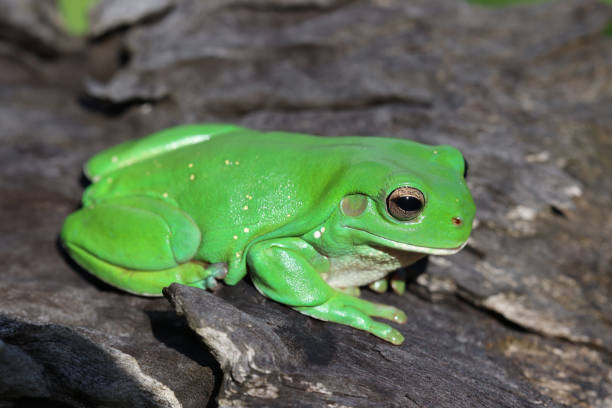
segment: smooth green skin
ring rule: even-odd
[[[449,146],[428,146],[405,140],[374,137],[323,137],[281,132],[263,133],[232,125],[206,124],[181,126],[164,130],[139,140],[125,142],[96,155],[86,164],[85,173],[93,182],[84,193],[83,208],[67,217],[60,235],[70,255],[86,269],[111,285],[139,295],[160,295],[163,288],[174,282],[211,289],[221,277],[227,285],[235,285],[249,271],[256,288],[265,296],[318,319],[346,324],[369,332],[394,344],[400,344],[404,339],[397,330],[371,318],[380,317],[401,323],[406,321],[406,316],[400,309],[361,300],[354,284],[330,286],[325,279],[340,259],[350,270],[339,275],[342,282],[351,282],[353,256],[375,248],[443,255],[456,252],[468,240],[475,211],[473,200],[463,178],[464,160],[458,150]],[[410,221],[398,221],[386,211],[386,197],[399,186],[414,186],[424,192],[426,204],[419,216]],[[372,288],[382,291],[385,284],[377,283],[391,270],[374,273],[378,251],[368,263],[355,262],[355,270],[366,270],[366,284],[373,283]],[[458,216],[464,221],[458,226],[451,221]]]

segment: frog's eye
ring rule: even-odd
[[[465,180],[467,178],[469,166],[467,161],[464,157],[464,169],[463,176]]]
[[[387,199],[387,209],[390,215],[399,220],[404,221],[408,221],[413,219],[418,216],[424,207],[425,203],[424,194],[419,190],[412,187],[399,187],[390,194]]]

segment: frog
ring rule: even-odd
[[[373,136],[319,136],[279,131],[259,131],[232,124],[207,123],[180,125],[161,130],[143,138],[126,141],[99,153],[86,162],[83,172],[92,183],[84,190],[81,208],[66,217],[59,236],[70,257],[91,274],[118,289],[142,296],[162,296],[164,288],[175,282],[213,291],[222,286],[233,286],[247,276],[260,294],[315,319],[343,324],[369,333],[397,346],[405,340],[395,325],[407,322],[407,314],[396,307],[363,299],[358,288],[368,285],[379,292],[386,290],[388,277],[428,255],[444,256],[458,253],[468,242],[476,208],[466,181],[467,163],[459,150],[449,145],[432,146],[401,138]],[[394,287],[399,294],[406,288],[396,278]]]

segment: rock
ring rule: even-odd
[[[110,121],[89,114],[74,101],[76,95],[65,89],[36,84],[34,77],[14,83],[3,83],[0,87],[0,120],[3,124],[0,134],[0,197],[0,255],[6,264],[0,276],[0,405],[9,407],[27,404],[50,406],[89,406],[196,407],[208,400],[213,392],[218,365],[185,323],[178,318],[164,299],[144,299],[121,293],[95,280],[65,258],[56,240],[65,215],[77,208],[82,190],[79,179],[83,161],[108,141],[107,134],[121,133]],[[0,81],[12,76],[2,74],[14,66],[0,59]]]
[[[88,34],[94,36],[99,36],[115,29],[137,23],[161,15],[169,10],[175,2],[174,0],[150,0],[134,2],[128,2],[117,0],[102,0],[92,8],[90,15],[91,21]]]
[[[53,1],[0,1],[3,11],[0,17],[0,254],[6,266],[0,276],[0,405],[16,406],[28,402],[75,406],[120,404],[203,406],[214,396],[221,406],[280,406],[292,403],[308,406],[407,406],[554,406],[605,407],[612,404],[612,330],[608,316],[612,306],[612,177],[612,114],[612,41],[601,33],[612,19],[612,7],[598,1],[573,0],[490,10],[463,2],[424,0],[404,1],[284,0],[148,1],[125,13],[118,2],[104,0],[93,19],[95,41],[87,43],[63,35]],[[213,295],[174,286],[166,292],[182,319],[164,299],[144,299],[117,292],[86,274],[64,258],[56,240],[64,217],[79,206],[81,167],[88,157],[106,147],[170,125],[197,121],[227,121],[264,130],[278,129],[329,135],[367,134],[409,138],[428,143],[450,143],[462,149],[470,164],[469,183],[479,207],[474,232],[467,249],[452,257],[431,257],[425,274],[411,273],[406,297],[364,295],[400,307],[412,315],[402,330],[408,341],[400,347],[390,346],[371,336],[346,327],[315,321],[260,297],[246,282]]]
[[[76,51],[82,46],[82,42],[78,39],[69,36],[64,29],[62,21],[56,7],[56,1],[50,0],[0,0],[0,7],[3,11],[0,15],[0,38],[16,44],[30,51],[45,57],[53,57],[63,52]]]
[[[284,407],[290,401],[299,401],[299,406],[402,407],[472,407],[476,405],[514,407],[559,407],[525,381],[511,375],[512,363],[488,351],[489,345],[508,337],[520,342],[511,331],[490,323],[490,318],[480,318],[450,304],[431,305],[410,296],[400,299],[389,296],[384,300],[409,311],[409,322],[404,326],[398,326],[407,339],[403,346],[394,346],[370,335],[345,326],[317,321],[261,297],[252,286],[242,283],[236,287],[223,289],[215,295],[196,288],[173,284],[164,292],[179,314],[184,315],[192,329],[198,333],[220,362],[225,375],[218,397],[219,407]],[[453,319],[462,322],[461,326],[452,324]]]
[[[37,398],[74,405],[86,402],[92,406],[175,407],[182,406],[173,391],[163,384],[143,372],[136,359],[114,347],[99,347],[105,341],[101,339],[90,340],[91,333],[79,333],[53,324],[37,325],[3,319],[0,331],[0,337],[13,344],[4,347],[4,358],[22,364],[3,365],[3,395],[10,398],[28,399]]]
[[[612,185],[596,175],[609,174],[610,126],[609,104],[611,91],[605,79],[612,75],[612,42],[601,34],[612,18],[612,7],[593,1],[573,1],[489,10],[461,2],[401,1],[367,2],[339,2],[286,10],[280,3],[249,7],[229,1],[214,2],[183,1],[158,25],[137,30],[127,35],[131,61],[106,84],[91,84],[87,91],[94,97],[117,104],[169,101],[172,113],[140,116],[149,126],[159,128],[179,122],[206,120],[236,122],[262,129],[279,129],[322,134],[376,134],[411,138],[428,143],[450,143],[462,149],[471,165],[470,184],[478,207],[477,224],[469,248],[458,256],[432,263],[429,281],[452,281],[456,292],[474,305],[491,310],[531,331],[612,349],[612,329],[601,314],[612,308],[609,258],[601,259],[602,245],[609,240]],[[585,136],[589,145],[584,149],[574,149]],[[593,71],[598,79],[591,83],[584,74]],[[416,288],[436,296],[433,288]]]

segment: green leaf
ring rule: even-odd
[[[604,29],[603,32],[603,34],[608,36],[612,36],[612,21],[610,21]]]
[[[71,34],[76,36],[83,35],[87,32],[89,25],[89,12],[98,0],[58,0],[57,5],[60,13],[63,19],[66,30]]]

